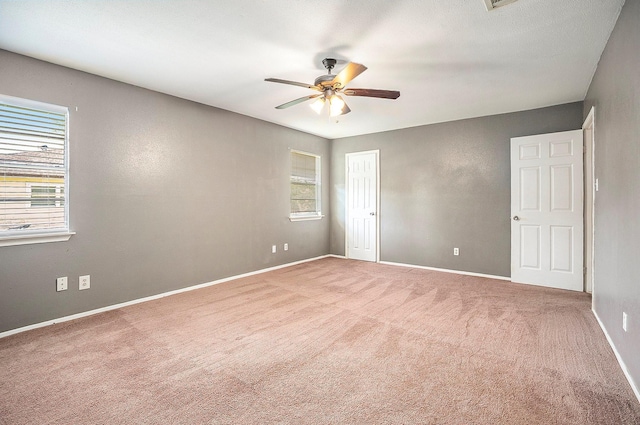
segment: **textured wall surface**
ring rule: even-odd
[[[640,174],[640,57],[640,0],[627,0],[602,56],[585,100],[584,111],[585,117],[595,105],[595,176],[599,181],[599,189],[595,197],[595,256],[594,307],[627,367],[636,387],[640,388]],[[628,313],[628,332],[622,330],[622,312]]]
[[[289,221],[289,147],[322,155],[324,214],[329,214],[329,142],[324,139],[254,119],[0,50],[0,93],[70,107],[70,228],[78,233],[67,242],[7,247],[0,248],[0,332],[43,321],[293,261],[327,254],[329,247],[329,219],[293,223]],[[55,278],[69,276],[69,291],[55,293]],[[91,274],[91,290],[78,291],[78,275]],[[271,254],[271,244],[279,244],[278,254]],[[281,251],[284,242],[289,243],[289,252]]]
[[[332,140],[331,180],[332,192],[331,253],[345,255],[344,209],[345,153],[379,149],[381,190],[380,211],[380,259],[387,261],[510,277],[510,138],[515,137],[579,129],[582,124],[582,102],[527,111],[465,120],[342,139]],[[460,256],[453,256],[453,247],[460,248]]]

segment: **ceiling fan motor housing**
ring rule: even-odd
[[[314,84],[314,85],[319,86],[326,87],[330,87],[334,77],[334,76],[330,74],[328,75],[322,75],[315,79]]]

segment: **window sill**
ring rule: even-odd
[[[0,237],[0,247],[13,246],[31,244],[55,242],[61,242],[68,241],[75,232],[52,232],[50,233],[27,234],[6,236]]]
[[[303,221],[318,220],[323,219],[324,215],[318,215],[298,216],[290,215],[288,219],[292,222]]]

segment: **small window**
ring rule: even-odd
[[[31,193],[31,207],[60,207],[64,202],[64,188],[60,186],[34,186],[32,185],[30,189]]]
[[[68,231],[68,202],[66,197],[68,181],[68,108],[0,95],[0,238],[4,240],[14,237],[19,238],[26,235],[37,236]]]
[[[297,151],[291,151],[290,201],[290,218],[293,220],[314,219],[321,218],[320,181],[320,156]]]

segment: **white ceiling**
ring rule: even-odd
[[[290,127],[331,139],[453,120],[523,110],[583,100],[601,53],[625,0],[521,0],[488,13],[482,0],[95,0],[0,0],[0,48]],[[325,72],[320,60],[330,56],[345,62],[336,67],[335,73],[350,60],[369,67],[347,87],[398,90],[402,93],[398,100],[346,97],[352,112],[336,120],[317,115],[304,103],[279,111],[274,106],[315,92],[300,87],[264,82],[267,76],[309,83]]]

